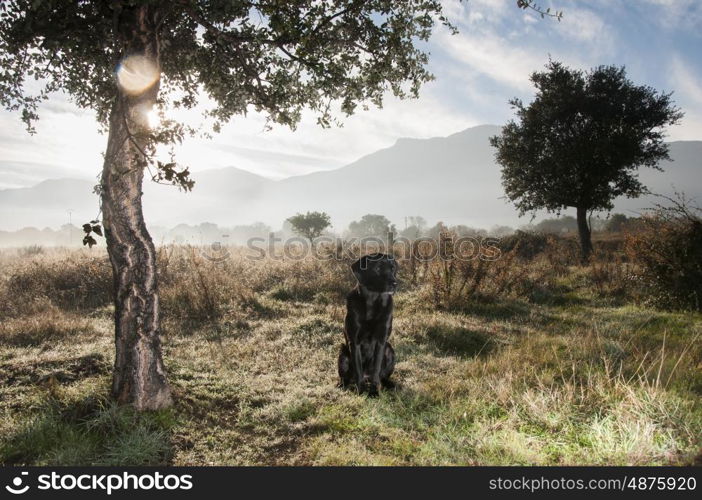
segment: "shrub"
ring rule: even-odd
[[[226,262],[211,261],[204,257],[202,248],[187,245],[179,248],[165,247],[160,250],[158,259],[159,271],[160,301],[164,314],[178,318],[202,321],[216,320],[221,317],[227,304],[237,299],[244,291],[241,286],[233,286],[227,278]]]
[[[576,240],[569,238],[560,238],[552,235],[548,238],[546,247],[543,253],[546,261],[556,276],[567,276],[570,266],[578,265],[581,263],[580,248]]]
[[[525,259],[532,259],[546,250],[550,244],[558,238],[553,235],[549,235],[539,232],[517,230],[513,235],[501,239],[500,244],[501,251],[509,253],[513,252],[519,257]]]
[[[72,256],[66,259],[37,258],[23,264],[13,271],[8,280],[7,291],[12,301],[18,303],[35,301],[37,298],[44,297],[63,309],[80,310],[105,306],[112,302],[113,284],[111,266],[106,256],[94,257]]]
[[[508,297],[529,296],[534,289],[550,285],[550,268],[525,263],[519,259],[518,246],[513,247],[510,251],[501,251],[499,255],[477,257],[470,252],[466,255],[461,255],[462,248],[457,243],[459,238],[455,232],[443,231],[440,238],[440,252],[436,257],[413,266],[411,261],[408,266],[415,273],[414,277],[419,284],[424,284],[423,289],[435,307],[443,309],[460,309],[473,300],[492,300],[499,297]],[[417,258],[413,253],[411,259]]]
[[[622,260],[621,256],[617,254],[596,254],[591,261],[587,271],[588,273],[589,283],[597,294],[602,297],[606,296],[623,298],[627,294],[630,282],[631,274],[630,266]]]
[[[599,233],[595,235],[593,243],[595,248],[595,251],[599,257],[612,258],[621,258],[624,254],[624,239],[620,233]],[[630,227],[634,227],[632,224]]]
[[[637,264],[638,272],[637,280],[648,302],[665,308],[702,310],[702,211],[697,207],[690,207],[683,197],[679,197],[670,207],[659,206],[651,213],[641,218],[640,229],[626,235],[626,251],[633,263]]]
[[[31,245],[18,249],[18,255],[23,258],[27,258],[44,254],[44,248],[39,245]]]
[[[277,249],[277,257],[251,261],[242,248],[227,247],[227,257],[220,260],[207,259],[207,249],[190,246],[177,247],[162,247],[159,252],[159,278],[161,305],[166,316],[202,322],[218,320],[227,315],[248,314],[259,316],[271,313],[265,304],[268,299],[285,302],[300,302],[327,301],[343,303],[343,298],[351,287],[353,278],[346,262],[329,259],[317,259],[311,256],[296,258],[282,258],[282,249]],[[320,244],[316,250],[323,252]]]

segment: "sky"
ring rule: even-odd
[[[398,138],[444,136],[481,124],[502,124],[514,116],[507,101],[514,96],[529,102],[534,94],[528,75],[543,68],[550,57],[574,68],[586,69],[603,64],[625,65],[629,76],[636,84],[647,84],[659,90],[674,93],[674,101],[687,113],[680,124],[668,130],[668,140],[702,140],[702,57],[698,54],[702,43],[702,0],[541,0],[539,5],[564,11],[562,20],[542,19],[534,12],[518,10],[515,0],[443,0],[445,11],[459,30],[457,36],[440,27],[428,45],[430,68],[436,79],[423,87],[419,99],[400,101],[389,96],[382,109],[370,109],[344,119],[342,128],[321,129],[311,114],[305,116],[295,132],[278,125],[266,132],[264,117],[254,113],[233,119],[214,139],[189,138],[177,152],[178,162],[189,166],[197,181],[197,171],[234,166],[274,179],[341,167],[364,155],[393,145]],[[0,189],[31,186],[43,180],[67,177],[93,179],[98,176],[107,137],[98,133],[93,113],[76,108],[65,95],[56,94],[42,106],[36,134],[30,137],[16,114],[0,110]],[[173,116],[197,124],[198,118],[193,113]]]

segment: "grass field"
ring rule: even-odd
[[[640,304],[619,286],[626,280],[626,263],[580,267],[545,259],[489,264],[502,267],[464,297],[445,290],[448,268],[412,269],[403,262],[402,288],[397,295],[393,341],[397,355],[396,388],[373,399],[336,388],[336,356],[343,337],[344,295],[353,283],[346,262],[307,259],[301,262],[270,260],[250,261],[236,248],[222,263],[203,259],[198,248],[172,247],[160,249],[163,349],[176,404],[172,410],[143,414],[114,406],[108,398],[113,350],[111,275],[106,257],[97,250],[4,250],[0,255],[0,458],[2,464],[340,465],[561,464],[688,464],[699,460],[702,442],[702,314],[664,311]]]

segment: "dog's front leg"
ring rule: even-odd
[[[361,347],[360,343],[362,326],[361,320],[358,314],[357,308],[350,303],[348,307],[348,310],[345,322],[345,334],[349,351],[349,355],[351,363],[351,375],[358,391],[361,392],[363,387],[363,363]]]
[[[381,377],[380,379],[385,352],[386,345],[392,328],[392,315],[388,314],[384,320],[377,325],[374,332],[375,344],[373,356],[373,360],[371,378],[371,394],[377,394],[381,388]]]
[[[371,379],[370,395],[377,395],[381,388],[381,384],[380,375],[382,367],[382,364],[384,357],[386,343],[385,338],[376,342],[373,356],[373,367]]]
[[[353,366],[355,382],[357,390],[360,393],[363,389],[363,362],[362,358],[361,345],[357,342],[351,342],[351,351],[353,359]]]

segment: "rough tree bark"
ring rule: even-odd
[[[585,207],[576,207],[577,215],[577,221],[581,250],[581,259],[583,263],[588,263],[590,259],[592,251],[591,230],[588,223],[587,216],[588,209]]]
[[[131,404],[139,410],[161,409],[173,403],[163,364],[159,334],[159,299],[158,295],[155,248],[144,222],[141,199],[144,170],[143,156],[144,138],[141,134],[148,125],[146,114],[156,102],[160,83],[156,81],[141,92],[129,93],[120,87],[110,116],[108,141],[101,181],[101,195],[103,219],[107,248],[113,271],[115,298],[115,362],[112,387],[113,396],[120,404]],[[124,56],[140,56],[159,69],[159,50],[155,15],[145,6],[123,10],[119,17],[119,32],[122,39]]]

